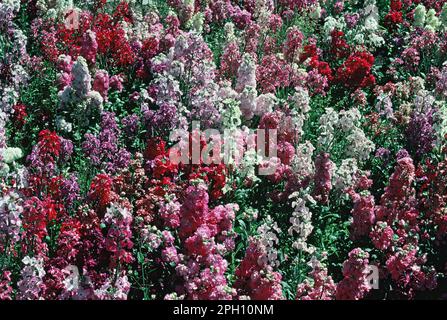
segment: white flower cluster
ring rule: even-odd
[[[0,5],[1,10],[0,11],[8,11],[13,13],[17,13],[20,9],[21,0],[4,0]]]
[[[225,37],[225,44],[227,44],[227,45],[232,42],[238,42],[238,39],[235,34],[234,24],[232,22],[228,22],[224,25]]]
[[[355,108],[348,110],[343,110],[338,113],[332,108],[330,106],[320,118],[320,135],[318,139],[319,146],[329,152],[336,139],[345,138],[347,142],[347,147],[345,151],[346,156],[362,161],[368,159],[375,146],[373,142],[367,138],[360,126],[360,122],[361,116],[359,111]]]
[[[341,110],[339,113],[338,127],[345,133],[349,133],[351,131],[357,126],[359,126],[361,118],[361,115],[358,109],[354,108],[347,110]]]
[[[393,105],[391,99],[390,94],[388,93],[380,93],[377,98],[376,105],[376,109],[379,113],[380,115],[384,115],[388,118],[390,119],[394,119]]]
[[[428,112],[433,108],[435,103],[437,103],[436,99],[432,94],[430,91],[424,90],[419,90],[414,99],[414,111],[421,112],[419,113],[424,113]]]
[[[325,109],[325,113],[320,117],[319,124],[320,124],[319,128],[320,134],[318,138],[318,142],[319,146],[324,146],[329,147],[333,140],[336,132],[337,124],[338,126],[339,116],[338,114],[333,108],[329,107]]]
[[[307,253],[312,254],[315,250],[314,246],[306,244],[307,239],[313,230],[312,219],[312,213],[306,205],[307,202],[316,202],[310,195],[306,195],[302,196],[297,191],[289,196],[290,199],[294,199],[291,206],[295,209],[292,215],[289,220],[291,226],[288,230],[289,235],[293,236],[295,233],[297,237],[293,244],[293,247],[300,251],[303,251]]]
[[[299,144],[296,148],[295,156],[292,160],[291,166],[293,171],[299,178],[303,178],[311,176],[314,174],[315,170],[314,162],[312,158],[315,148],[310,141],[306,141],[303,143]]]
[[[38,0],[36,3],[36,7],[38,12],[42,17],[47,18],[63,18],[64,14],[69,10],[74,8],[73,0]]]
[[[112,203],[107,209],[107,210],[104,216],[104,221],[108,223],[112,223],[114,219],[127,220],[132,220],[132,213],[126,208],[114,203]]]
[[[86,60],[81,56],[79,56],[71,69],[73,81],[62,90],[59,93],[60,104],[59,108],[62,114],[58,116],[57,124],[61,130],[63,129],[70,130],[72,126],[65,116],[72,116],[74,120],[78,121],[80,125],[87,126],[95,115],[98,115],[102,110],[103,99],[99,92],[92,90],[92,80]]]
[[[6,113],[1,110],[0,111],[0,165],[3,160],[3,151],[6,147],[7,146],[6,143],[5,128],[7,117]]]
[[[242,219],[248,221],[253,221],[257,220],[259,214],[258,210],[251,207],[247,207],[242,213]]]
[[[434,32],[438,30],[441,26],[442,25],[442,21],[437,16],[436,10],[432,8],[427,11],[427,10],[423,4],[420,4],[415,8],[414,13],[414,21],[413,23],[415,27],[425,28],[427,30]],[[442,15],[441,14],[441,18],[442,20]]]
[[[359,127],[354,127],[350,135],[346,137],[348,144],[346,151],[346,155],[357,159],[361,161],[366,160],[370,157],[371,152],[375,151],[375,144],[371,140],[367,138],[364,132]]]
[[[7,147],[9,148],[4,148],[3,151],[0,147],[0,177],[5,176],[10,172],[11,168],[16,166],[15,162],[23,156],[23,151],[19,148],[13,148]]]
[[[102,286],[98,289],[94,289],[94,295],[97,299],[104,300],[126,300],[129,291],[131,286],[127,276],[123,272],[115,278],[108,278]]]
[[[278,255],[275,246],[279,244],[279,239],[277,234],[281,233],[281,231],[277,224],[269,214],[262,225],[258,227],[257,231],[260,242],[266,249],[266,255],[261,256],[262,261],[258,261],[258,265],[269,265],[273,267],[279,266]]]
[[[379,13],[377,5],[375,0],[369,0],[364,2],[364,7],[361,13],[362,18],[360,23],[354,29],[346,31],[349,38],[353,38],[354,42],[359,45],[363,45],[372,50],[385,44],[385,41],[381,34],[383,33],[379,28]]]
[[[28,82],[29,76],[25,67],[29,61],[29,57],[26,50],[27,42],[27,38],[23,32],[15,25],[13,19],[20,9],[20,1],[2,1],[0,4],[0,50],[2,53],[2,61],[7,62],[9,71],[9,75],[0,79],[0,112],[6,113],[0,115],[5,121],[13,111],[13,107],[19,100],[19,89]]]
[[[234,90],[226,82],[219,90],[219,96],[221,100],[230,97],[238,100],[240,111],[243,117],[248,120],[252,119],[254,115],[260,117],[266,113],[271,112],[278,103],[278,100],[275,95],[271,93],[267,93],[259,95],[256,89],[256,64],[253,58],[250,54],[243,54],[242,62],[238,70],[236,86],[236,90]]]
[[[335,29],[340,30],[344,30],[346,26],[346,24],[343,17],[337,18],[337,19],[331,16],[327,16],[329,17],[326,17],[325,22],[323,26],[323,32],[327,39],[328,40],[330,40],[330,36],[331,32]]]
[[[22,158],[23,154],[22,150],[19,148],[11,147],[7,147],[5,133],[5,128],[6,122],[8,118],[6,113],[0,110],[0,178],[3,178],[2,181],[6,181],[11,179],[15,182],[15,187],[24,187],[27,183],[27,171],[25,167],[15,162],[19,159]],[[0,183],[0,190],[2,187],[2,183]]]
[[[310,98],[309,93],[307,89],[303,87],[296,87],[295,89],[295,93],[291,96],[290,100],[294,108],[301,114],[307,114],[310,110]]]
[[[22,260],[24,267],[21,271],[21,279],[18,283],[18,288],[17,299],[22,300],[33,300],[39,297],[44,286],[43,279],[46,273],[44,269],[43,263],[43,258],[39,258],[26,256]]]
[[[353,158],[346,158],[348,159],[343,159],[341,164],[337,168],[333,177],[334,183],[334,188],[339,191],[343,192],[347,188],[354,186],[357,180],[356,174],[360,171],[357,164],[357,160]]]
[[[0,239],[4,240],[4,237],[9,237],[11,241],[18,242],[20,239],[20,232],[22,224],[21,215],[23,211],[23,207],[21,205],[21,199],[18,193],[13,192],[9,192],[0,197]]]
[[[308,117],[307,115],[310,110],[310,99],[308,90],[302,87],[296,87],[294,95],[289,99],[292,106],[292,111],[291,113],[292,121],[291,125],[293,126],[296,136],[298,142],[303,135],[303,128],[304,124]]]
[[[237,173],[242,177],[253,183],[260,181],[260,179],[256,173],[256,166],[258,166],[261,162],[262,164],[262,157],[258,155],[255,149],[250,149],[245,152],[244,152],[242,160],[238,168],[239,172]],[[229,184],[227,188],[230,188]]]
[[[348,142],[348,146],[346,149],[346,155],[349,157],[355,158],[361,161],[367,160],[376,147],[372,141],[368,139],[362,129],[355,127],[352,131],[350,135],[345,138]]]
[[[440,16],[441,23],[441,27],[443,30],[447,29],[447,3],[444,3]]]
[[[447,128],[447,104],[443,103],[439,104],[439,108],[435,114],[434,116],[436,121],[435,122],[433,126],[435,130],[437,135],[436,144],[437,147],[440,148],[446,144]]]

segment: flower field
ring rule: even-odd
[[[447,0],[55,0],[1,0],[0,13],[0,300],[127,300],[288,300],[447,299]]]

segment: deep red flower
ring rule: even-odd
[[[155,36],[150,36],[150,37],[144,40],[142,46],[142,51],[143,57],[147,60],[149,60],[158,54],[160,47],[160,43],[159,39]]]
[[[166,142],[159,137],[155,137],[148,140],[146,148],[143,155],[146,160],[153,160],[158,156],[165,156],[166,154]]]
[[[314,57],[315,58],[312,58],[309,64],[312,68],[317,69],[319,74],[320,74],[327,77],[329,81],[332,81],[333,80],[333,76],[332,71],[328,63],[323,61],[319,61],[318,58]]]
[[[125,32],[119,24],[114,22],[110,16],[106,14],[98,14],[95,20],[93,30],[96,34],[98,46],[98,53],[105,55],[109,54],[111,57],[113,62],[118,66],[124,67],[134,63],[136,55],[133,51],[131,46],[126,37]]]
[[[401,0],[391,0],[390,3],[391,11],[400,11],[402,8],[402,4]]]
[[[397,25],[403,22],[402,12],[394,11],[390,11],[385,17],[385,24],[389,29],[393,29],[396,28]]]
[[[46,154],[52,157],[58,157],[60,152],[61,145],[60,144],[60,140],[58,136],[55,132],[45,129],[46,130],[42,130],[39,134],[39,138],[40,152],[42,154]]]
[[[46,198],[45,200],[41,200],[37,197],[33,197],[25,201],[23,208],[23,219],[22,221],[25,232],[25,237],[30,240],[36,237],[41,240],[48,234],[47,229],[47,224],[52,220],[56,219],[57,215],[56,205],[54,203],[51,198]]]
[[[106,174],[98,174],[92,181],[91,183],[89,197],[91,200],[97,202],[100,209],[104,209],[112,200],[112,194],[113,180]]]
[[[307,44],[309,45],[305,45],[303,49],[303,52],[300,57],[300,61],[301,63],[308,59],[309,58],[316,58],[318,61],[318,57],[317,48],[315,44]]]
[[[123,20],[128,23],[133,23],[133,19],[131,11],[129,8],[129,3],[128,3],[125,1],[121,1],[116,8],[113,14],[114,19],[115,21],[119,21]]]
[[[157,156],[153,161],[152,174],[155,179],[161,179],[166,175],[171,175],[177,172],[177,165],[172,163],[169,159],[169,158],[162,156]]]
[[[336,76],[336,80],[347,87],[353,88],[354,89],[367,87],[371,86],[375,84],[375,77],[371,73],[371,69],[374,63],[374,56],[368,52],[356,52],[351,54],[347,60],[338,68]]]

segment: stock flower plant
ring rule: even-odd
[[[447,297],[447,1],[417,0],[113,0],[6,0],[0,2],[0,300],[116,299],[157,300],[283,300],[442,299]]]

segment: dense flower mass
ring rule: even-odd
[[[0,3],[0,300],[84,299],[341,300],[378,299],[439,299],[447,297],[447,143],[447,1],[424,0],[316,1],[218,0],[87,1],[9,0]]]

